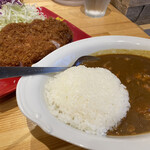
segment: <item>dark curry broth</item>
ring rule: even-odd
[[[132,135],[150,132],[150,51],[136,51],[122,50],[118,50],[118,52],[114,50],[110,50],[112,51],[107,51],[101,52],[101,56],[98,53],[100,60],[85,62],[84,65],[88,67],[101,67],[109,69],[110,71],[116,75],[127,88],[129,94],[131,107],[129,111],[127,112],[127,116],[123,119],[116,129],[107,132],[107,135]],[[119,53],[124,53],[122,54],[117,54]],[[137,56],[139,55],[143,55],[143,56]],[[138,55],[133,55],[133,54],[137,54]],[[142,57],[145,55],[146,57]]]

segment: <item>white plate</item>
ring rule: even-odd
[[[85,148],[91,149],[102,150],[143,150],[149,150],[150,146],[150,134],[140,135],[136,136],[116,137],[100,137],[93,135],[89,135],[71,127],[61,122],[51,115],[44,99],[44,86],[48,78],[48,75],[39,75],[35,76],[21,77],[17,86],[17,99],[18,105],[23,114],[30,119],[36,123],[47,133],[61,139]],[[71,64],[78,58],[81,56],[90,54],[100,50],[111,49],[127,49],[150,50],[150,40],[148,39],[134,37],[124,36],[102,36],[98,37],[90,38],[71,43],[56,50],[34,65],[32,66],[67,66]]]

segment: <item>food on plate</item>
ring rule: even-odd
[[[53,76],[50,76],[48,81],[45,87],[45,99],[48,105],[51,114],[58,118],[58,119],[71,126],[78,129],[90,134],[105,135],[108,130],[111,130],[116,127],[120,123],[121,119],[125,117],[127,112],[130,106],[128,99],[129,100],[128,92],[125,87],[116,76],[107,69],[99,68],[88,68],[84,66],[79,66],[77,67],[72,67],[60,73]]]
[[[32,5],[26,5],[17,0],[13,1],[9,0],[4,0],[0,2],[0,8],[1,6],[0,13],[0,56],[1,60],[0,61],[0,66],[30,66],[34,63],[35,63],[44,57],[48,54],[53,51],[59,47],[64,45],[72,41],[72,33],[66,23],[50,18],[51,19],[46,19],[46,17],[43,13],[39,11],[40,9],[39,7],[37,10],[36,6]]]
[[[97,57],[101,58],[94,61],[85,62],[82,64],[88,67],[101,67],[105,68],[109,70],[113,73],[120,79],[121,83],[125,85],[126,86],[129,93],[129,95],[131,107],[127,113],[127,115],[121,122],[116,129],[107,132],[108,135],[132,135],[150,132],[150,51],[138,51],[132,50],[128,51],[124,50],[111,50],[113,51],[108,51],[108,53],[107,54],[105,50],[105,54],[102,54],[98,56]],[[144,55],[148,57],[141,56],[137,56],[139,55]],[[118,54],[120,53],[124,52],[123,53],[125,54]],[[131,53],[133,54],[128,54]]]
[[[8,24],[13,23],[18,23],[20,22],[27,23],[25,22],[29,23],[33,21],[35,19],[42,19],[42,20],[46,19],[46,17],[43,13],[39,11],[40,9],[38,6],[38,10],[35,5],[26,5],[19,2],[21,1],[9,1],[3,0],[5,1],[0,1],[0,8],[1,6],[0,13],[0,30]]]
[[[0,9],[3,7],[1,6],[7,3],[16,4],[17,4],[21,6],[24,4],[22,4],[23,0],[1,0],[0,3]]]
[[[34,20],[33,22],[29,23],[15,23],[9,24],[3,28],[0,32],[0,66],[30,66],[34,63],[35,63],[44,57],[48,54],[53,51],[59,47],[71,42],[73,37],[72,32],[69,28],[65,22],[62,22],[52,18],[48,18],[50,19],[40,20]]]

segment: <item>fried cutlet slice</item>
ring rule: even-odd
[[[70,42],[71,42],[73,37],[72,32],[69,28],[66,23],[57,20],[52,18],[50,18],[43,21],[44,20],[35,20],[31,23],[13,23],[6,26],[0,31],[0,66],[30,66],[40,60],[44,57],[51,52],[64,45]]]

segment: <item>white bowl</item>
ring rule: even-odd
[[[149,150],[150,146],[150,133],[145,134],[141,135],[120,137],[114,137],[90,135],[78,130],[71,127],[63,123],[53,116],[50,113],[44,99],[44,86],[48,78],[48,75],[38,75],[34,76],[22,77],[19,81],[17,88],[17,99],[18,105],[20,109],[26,117],[36,123],[47,133],[61,139],[77,145],[85,148],[99,150],[99,149],[106,150],[143,150]],[[146,50],[150,50],[150,40],[142,38],[125,36],[103,36],[99,37],[90,38],[78,41],[64,46],[53,52],[37,63],[32,66],[68,66],[74,62],[78,58],[81,56],[90,54],[96,52],[100,50],[111,49],[129,49]]]

